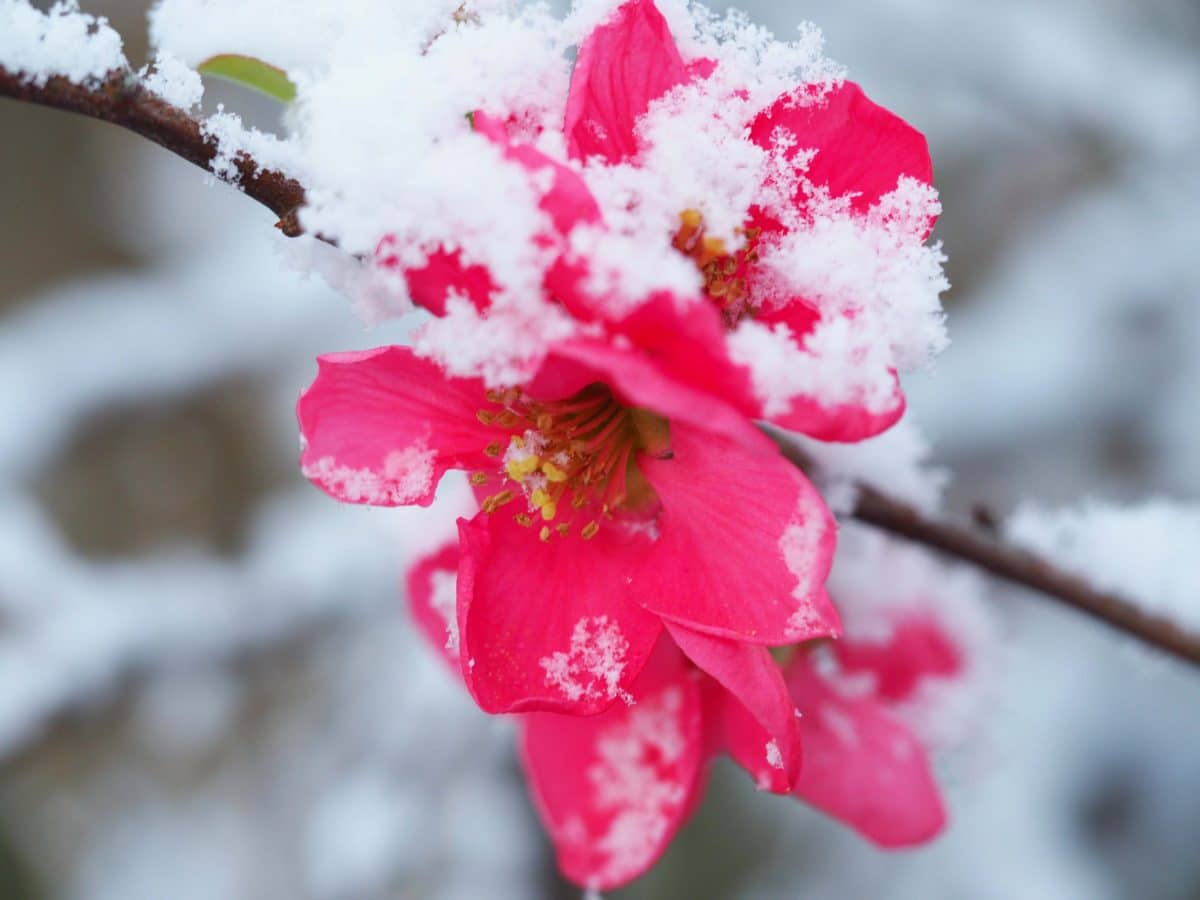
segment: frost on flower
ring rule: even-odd
[[[1139,504],[1121,505],[1090,501],[1074,509],[1051,510],[1031,505],[1020,507],[1006,526],[1006,534],[1014,541],[1083,578],[1098,589],[1115,592],[1139,604],[1148,613],[1164,616],[1192,633],[1200,634],[1200,564],[1196,561],[1200,542],[1200,507],[1161,499]]]
[[[278,0],[162,0],[151,15],[156,49],[194,64],[214,53],[245,53],[285,69],[299,90],[279,144],[218,116],[206,127],[221,138],[223,163],[244,149],[300,177],[308,189],[302,227],[338,241],[348,271],[374,267],[397,278],[343,278],[372,318],[405,312],[415,303],[439,317],[417,338],[418,351],[460,376],[483,376],[490,386],[503,386],[534,371],[550,345],[580,332],[631,341],[658,353],[662,329],[686,330],[679,320],[710,319],[714,385],[748,413],[824,439],[856,440],[889,427],[904,411],[895,373],[924,366],[946,344],[938,296],[945,286],[939,250],[924,243],[939,208],[923,137],[872,101],[823,55],[820,31],[807,24],[783,42],[734,11],[722,16],[678,2],[579,0],[563,18],[537,3],[357,0],[350,15],[338,4],[317,3],[293,29],[275,27],[287,14]],[[650,317],[677,320],[646,328]]]
[[[616,698],[620,691],[621,676],[625,669],[629,644],[622,634],[618,625],[604,616],[580,619],[573,628],[569,649],[541,659],[540,664],[545,671],[547,684],[560,691],[570,700],[577,701],[583,698],[594,700]]]

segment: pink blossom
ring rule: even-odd
[[[570,250],[570,236],[578,226],[603,227],[602,215],[583,178],[575,169],[511,138],[506,123],[480,112],[473,115],[474,128],[530,174],[531,184],[549,183],[540,204],[552,225],[538,240],[553,251],[543,284],[548,297],[564,305],[578,320],[603,324],[609,334],[629,339],[670,369],[674,379],[710,391],[745,414],[824,440],[856,441],[884,431],[902,416],[906,404],[893,370],[891,398],[882,408],[851,402],[828,405],[803,391],[770,408],[755,394],[749,370],[732,359],[724,337],[747,318],[786,335],[797,355],[813,352],[806,344],[825,315],[817,303],[803,296],[779,296],[759,259],[790,230],[775,213],[755,205],[746,210],[742,247],[727,249],[724,242],[709,235],[699,210],[680,210],[679,230],[662,238],[695,262],[701,276],[704,303],[662,293],[643,298],[635,311],[614,313],[606,298],[591,295],[587,284],[589,261]],[[808,219],[811,191],[822,191],[834,198],[846,198],[853,215],[866,217],[906,177],[925,185],[932,184],[932,167],[924,137],[901,119],[869,100],[856,84],[844,82],[827,91],[801,85],[756,114],[745,126],[749,139],[766,151],[780,151],[785,168],[777,183],[762,186],[791,192],[789,218]],[[582,42],[572,78],[563,127],[571,160],[636,165],[643,148],[637,127],[653,102],[674,88],[712,75],[717,64],[707,59],[684,60],[653,0],[628,0]],[[460,252],[432,248],[426,266],[405,272],[413,300],[440,316],[451,292],[467,296],[481,311],[488,307],[494,287],[485,268],[463,264]],[[400,260],[385,240],[378,259],[394,268]]]
[[[380,505],[430,504],[447,469],[467,470],[481,505],[478,515],[460,522],[453,639],[468,688],[488,712],[547,710],[591,715],[626,697],[667,623],[749,646],[748,653],[838,632],[838,619],[823,590],[837,536],[832,516],[813,487],[744,417],[706,394],[671,379],[642,354],[617,350],[610,342],[578,340],[557,345],[530,384],[505,390],[487,390],[480,380],[449,377],[436,365],[399,346],[321,357],[318,377],[298,402],[305,474],[339,500]],[[735,664],[722,658],[712,664],[714,676]]]
[[[650,869],[701,802],[711,759],[726,752],[750,775],[759,789],[794,796],[838,819],[881,847],[894,848],[927,842],[945,827],[945,810],[930,768],[928,750],[896,711],[926,682],[957,677],[962,667],[942,651],[963,652],[934,620],[924,618],[901,620],[889,641],[877,644],[810,642],[788,651],[792,658],[781,667],[765,648],[715,637],[673,623],[660,635],[641,673],[628,687],[631,703],[618,703],[596,716],[581,717],[542,712],[521,716],[521,753],[534,802],[555,846],[562,871],[581,886],[605,890],[623,885]],[[457,674],[462,659],[444,649],[445,626],[433,611],[439,577],[454,577],[456,548],[451,546],[419,563],[409,574],[409,598],[418,623]],[[855,667],[840,665],[839,658],[856,658]]]

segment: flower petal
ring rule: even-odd
[[[861,404],[843,403],[830,406],[822,404],[810,396],[794,395],[786,411],[767,418],[772,424],[823,441],[848,443],[861,441],[877,435],[889,429],[901,419],[906,409],[906,401],[895,370],[890,371],[894,389],[890,404],[881,410],[874,411]],[[787,325],[799,353],[805,353],[804,340],[820,320],[820,314],[802,300],[797,299],[787,304],[760,312],[757,318],[760,323],[769,327],[779,324]]]
[[[945,827],[944,807],[923,746],[907,728],[891,716],[874,697],[849,697],[841,695],[819,674],[806,654],[799,656],[789,669],[787,679],[794,699],[802,714],[801,725],[806,760],[794,795],[844,822],[881,847],[896,848],[920,844],[933,838]]]
[[[598,27],[581,43],[571,81],[564,126],[570,156],[577,159],[598,156],[610,163],[616,163],[637,153],[636,124],[652,102],[674,87],[687,81],[690,74],[677,49],[666,22],[652,0],[630,0],[618,8],[609,20]],[[706,68],[700,67],[695,74],[703,75]]]
[[[605,891],[631,882],[656,862],[701,797],[706,775],[699,681],[687,675],[682,657],[669,641],[664,640],[633,688],[635,705],[618,704],[599,716],[578,717],[536,712],[523,718],[522,757],[536,805],[556,848],[558,864],[566,876],[583,887]]]
[[[415,356],[410,348],[393,346],[360,352],[332,354],[318,358],[318,376],[298,401],[297,412],[304,446],[301,458],[303,474],[334,497],[345,502],[390,506],[414,504],[427,506],[433,501],[438,481],[447,469],[495,467],[483,450],[503,433],[479,423],[475,413],[487,404],[481,381],[448,377],[433,363]]]
[[[711,392],[704,386],[705,376],[694,374],[698,388],[676,377],[684,360],[685,347],[664,348],[667,359],[657,359],[643,348],[621,341],[586,338],[577,338],[558,343],[551,349],[539,370],[526,388],[531,395],[543,399],[568,397],[594,382],[605,382],[623,403],[652,411],[672,421],[700,427],[746,446],[768,451],[773,447],[742,411],[720,395]]]
[[[926,140],[923,135],[899,117],[868,99],[858,84],[846,81],[815,103],[800,106],[794,93],[782,95],[751,124],[751,137],[760,147],[771,148],[780,129],[790,139],[791,145],[786,152],[789,159],[805,149],[818,151],[806,170],[807,178],[817,186],[826,186],[834,197],[854,193],[852,208],[863,213],[886,194],[895,190],[901,176],[909,176],[925,184],[932,184],[933,170]]]
[[[457,572],[460,555],[458,541],[454,540],[436,551],[416,561],[408,573],[406,583],[409,604],[414,621],[433,649],[443,658],[456,674],[460,674],[459,634],[457,615]]]
[[[896,620],[888,640],[880,643],[844,640],[838,641],[833,648],[839,664],[848,673],[868,672],[874,677],[876,694],[890,702],[902,702],[909,699],[925,677],[951,677],[961,672],[965,666],[962,651],[944,630],[929,616],[919,615]]]
[[[583,178],[572,169],[558,162],[530,145],[515,143],[510,139],[503,123],[481,112],[473,115],[474,129],[502,148],[506,157],[522,166],[531,174],[542,178],[545,171],[550,173],[549,184],[538,205],[552,220],[555,230],[559,235],[566,236],[578,224],[595,224],[601,221],[600,208]]]
[[[464,296],[481,312],[489,306],[496,287],[487,268],[480,265],[468,265],[463,262],[461,250],[449,251],[439,248],[428,254],[427,262],[423,266],[406,269],[404,274],[412,302],[438,316],[445,315],[447,302],[453,294]],[[399,264],[396,256],[392,254],[377,257],[381,265],[392,268]]]
[[[775,451],[761,452],[672,420],[671,437],[673,456],[664,460],[643,455],[638,464],[661,500],[660,534],[635,582],[649,610],[705,633],[758,644],[781,645],[839,632],[838,616],[823,591],[836,543],[836,525],[825,503],[802,473]]]
[[[760,789],[781,793],[790,793],[799,776],[802,759],[799,723],[794,705],[780,669],[767,648],[714,637],[668,622],[666,628],[685,655],[719,684],[712,704],[715,724],[720,730],[724,746],[735,760],[752,775]]]
[[[489,713],[547,710],[582,715],[599,712],[627,693],[661,633],[661,622],[630,599],[629,575],[648,544],[647,536],[627,532],[619,523],[607,523],[588,541],[578,534],[541,541],[536,527],[521,527],[505,506],[490,514],[479,513],[470,523],[460,519],[461,558],[458,585],[458,611],[463,672],[476,702]]]

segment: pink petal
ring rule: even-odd
[[[819,675],[806,655],[801,655],[790,667],[787,678],[795,703],[802,713],[801,726],[806,758],[795,795],[843,822],[883,848],[900,848],[932,840],[945,826],[945,811],[923,746],[905,726],[887,714],[883,706],[872,696],[853,698],[840,695]]]
[[[448,377],[433,363],[416,357],[409,348],[392,346],[368,351],[325,355],[318,359],[319,373],[310,387],[301,395],[297,410],[304,447],[301,458],[303,474],[339,501],[388,506],[431,503],[441,477],[448,468],[494,468],[496,463],[483,453],[488,443],[508,434],[480,424],[475,413],[487,405],[481,381]]]
[[[964,662],[961,650],[946,632],[929,616],[909,616],[894,623],[891,637],[883,643],[843,640],[833,646],[840,666],[849,673],[868,672],[874,676],[877,695],[890,702],[903,702],[913,694],[922,680],[928,677],[950,678],[962,671]]]
[[[646,536],[627,533],[619,523],[606,523],[591,540],[584,541],[578,533],[541,542],[537,526],[526,528],[517,523],[506,506],[489,515],[482,513],[469,522],[460,519],[461,558],[458,585],[458,613],[463,671],[476,702],[488,713],[545,710],[583,715],[599,712],[627,693],[662,631],[660,621],[640,608],[629,593],[630,574],[649,542]]]
[[[759,644],[782,645],[838,632],[838,618],[823,589],[836,545],[836,525],[826,505],[804,475],[773,448],[767,453],[704,432],[692,426],[671,421],[672,458],[640,457],[639,466],[661,500],[660,533],[635,584],[647,608],[673,621],[710,634]]]
[[[814,105],[797,106],[795,94],[785,94],[756,118],[751,127],[751,139],[764,148],[772,147],[777,130],[781,129],[795,141],[787,152],[789,159],[801,151],[815,149],[818,153],[807,168],[807,176],[814,184],[827,186],[832,196],[855,194],[852,206],[859,213],[865,212],[884,195],[896,189],[900,176],[909,176],[925,184],[932,184],[933,172],[927,144],[923,135],[897,116],[869,100],[858,85],[847,80]]]
[[[686,347],[665,348],[668,359],[656,359],[652,353],[619,338],[615,341],[587,338],[568,340],[555,345],[526,389],[530,395],[544,399],[568,397],[595,381],[608,384],[617,398],[627,405],[648,409],[676,423],[694,425],[746,446],[769,452],[773,446],[747,417],[745,412],[706,388],[704,374],[692,375],[699,387],[691,386],[677,376],[685,360]],[[706,357],[698,352],[697,361],[702,362]]]
[[[478,111],[473,118],[475,130],[502,148],[507,158],[519,164],[532,174],[541,178],[544,171],[550,171],[550,183],[538,206],[549,215],[558,234],[565,237],[578,224],[596,224],[602,219],[599,206],[583,178],[576,172],[529,145],[512,142],[501,122]]]
[[[522,756],[534,801],[556,848],[559,866],[565,875],[581,886],[604,891],[627,884],[652,866],[701,799],[705,778],[705,759],[699,681],[689,676],[679,652],[665,640],[634,686],[635,705],[618,704],[600,715],[585,718],[536,712],[523,718]]]
[[[447,663],[456,675],[460,674],[459,636],[457,619],[456,582],[460,555],[458,541],[454,540],[437,551],[418,560],[408,572],[406,584],[411,613],[419,629],[430,645]]]
[[[779,793],[790,793],[799,776],[802,759],[799,723],[794,705],[781,672],[767,648],[718,638],[667,622],[668,631],[689,659],[719,683],[720,688],[713,692],[714,724],[721,730],[724,745],[734,759],[751,774],[759,788]]]
[[[902,417],[906,409],[906,399],[900,387],[899,379],[895,371],[891,369],[890,374],[894,384],[892,400],[883,410],[873,411],[860,404],[848,403],[827,406],[808,396],[796,394],[785,412],[769,417],[770,422],[782,428],[800,433],[818,440],[833,442],[857,442],[878,435],[895,425]],[[802,349],[805,340],[820,319],[820,314],[804,301],[797,299],[783,306],[759,312],[758,321],[769,327],[781,323],[788,327],[797,343],[797,352],[807,352]]]
[[[412,302],[438,316],[445,315],[447,302],[452,294],[465,296],[480,312],[490,306],[492,293],[497,289],[486,267],[478,265],[467,265],[463,263],[461,251],[448,252],[440,248],[430,253],[424,266],[405,270],[404,274]],[[389,260],[398,265],[398,260],[394,255],[379,258],[382,265],[389,266]]]
[[[564,127],[570,156],[577,159],[598,156],[610,163],[616,163],[637,153],[636,125],[654,100],[688,80],[690,74],[677,49],[666,22],[652,0],[630,0],[617,9],[610,19],[595,29],[580,45],[567,103]],[[695,74],[704,75],[707,67],[699,66]]]

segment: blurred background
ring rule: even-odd
[[[560,881],[526,798],[506,723],[478,714],[409,629],[399,588],[402,566],[439,537],[419,515],[336,506],[300,478],[292,408],[320,353],[402,338],[406,322],[367,331],[327,285],[295,274],[265,210],[130,134],[64,114],[0,101],[0,797],[0,900],[207,898],[559,898],[579,895]],[[978,502],[1005,513],[1026,497],[1052,503],[1165,495],[1200,500],[1200,5],[1194,0],[860,0],[743,0],[738,5],[782,36],[804,17],[825,29],[828,49],[872,95],[928,133],[946,212],[936,232],[949,253],[951,346],[934,374],[909,380],[911,414],[934,442],[934,459],[954,472],[950,504],[962,513]],[[653,874],[618,898],[1125,898],[1200,900],[1200,678],[1040,599],[998,588],[990,595],[1009,646],[978,740],[944,763],[953,823],[943,840],[921,851],[885,855],[792,801],[756,794],[742,774],[719,766],[705,806]],[[115,22],[136,64],[145,56],[144,2],[85,2]],[[232,88],[209,84],[205,108],[225,102],[265,128],[278,127],[277,110]]]

